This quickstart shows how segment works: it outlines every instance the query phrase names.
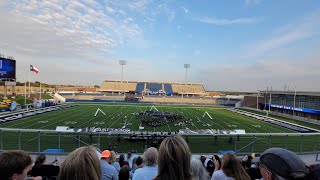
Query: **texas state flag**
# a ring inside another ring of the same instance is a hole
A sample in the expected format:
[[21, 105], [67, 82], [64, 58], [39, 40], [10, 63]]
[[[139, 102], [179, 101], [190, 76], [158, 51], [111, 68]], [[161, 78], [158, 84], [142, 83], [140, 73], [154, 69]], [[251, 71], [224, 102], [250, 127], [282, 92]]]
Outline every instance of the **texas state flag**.
[[36, 73], [40, 72], [39, 71], [37, 68], [32, 65], [30, 65], [30, 71], [32, 71]]

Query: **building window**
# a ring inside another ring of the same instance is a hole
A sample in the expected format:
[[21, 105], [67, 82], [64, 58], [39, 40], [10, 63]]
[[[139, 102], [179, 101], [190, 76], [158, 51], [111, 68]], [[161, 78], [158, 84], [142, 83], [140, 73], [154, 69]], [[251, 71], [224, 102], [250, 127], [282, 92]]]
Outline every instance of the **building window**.
[[304, 102], [299, 102], [299, 108], [304, 108]]

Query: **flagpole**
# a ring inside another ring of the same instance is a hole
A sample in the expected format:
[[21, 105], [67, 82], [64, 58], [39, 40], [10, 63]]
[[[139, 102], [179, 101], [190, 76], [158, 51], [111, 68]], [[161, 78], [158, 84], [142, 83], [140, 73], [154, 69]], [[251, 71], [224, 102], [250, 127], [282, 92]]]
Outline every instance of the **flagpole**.
[[264, 110], [267, 110], [266, 106], [267, 102], [268, 94], [268, 85], [267, 88], [265, 95], [265, 105]]
[[31, 71], [29, 67], [29, 98], [30, 96], [31, 91], [30, 84], [30, 71]]
[[271, 109], [271, 100], [272, 96], [271, 98], [272, 89], [272, 85], [271, 88], [270, 93], [269, 106], [269, 113]]
[[296, 97], [296, 86], [295, 88], [294, 98], [293, 109], [293, 117], [295, 115], [295, 111]]
[[38, 100], [41, 100], [41, 82], [40, 85], [40, 99]]
[[27, 82], [25, 82], [25, 107], [26, 105], [26, 95], [27, 87], [26, 86]]

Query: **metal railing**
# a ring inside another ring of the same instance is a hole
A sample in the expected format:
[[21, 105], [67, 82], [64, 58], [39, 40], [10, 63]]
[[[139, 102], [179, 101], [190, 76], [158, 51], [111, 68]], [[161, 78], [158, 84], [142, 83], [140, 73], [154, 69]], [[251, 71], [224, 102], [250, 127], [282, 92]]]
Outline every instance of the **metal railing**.
[[[98, 148], [115, 150], [117, 152], [128, 152], [130, 149], [142, 153], [148, 146], [158, 146], [161, 141], [160, 141], [155, 144], [152, 141], [152, 136], [147, 136], [153, 133], [148, 134], [144, 132], [147, 138], [143, 140], [136, 140], [130, 139], [130, 134], [122, 134], [100, 133], [95, 132], [91, 133], [61, 132], [57, 132], [53, 130], [34, 130], [10, 129], [0, 128], [0, 150], [14, 150], [21, 149], [30, 152], [42, 152], [48, 149], [57, 149], [61, 152], [68, 153], [79, 147], [87, 145], [92, 145]], [[261, 153], [266, 149], [272, 147], [282, 147], [298, 153], [320, 153], [320, 133], [310, 133], [306, 134], [298, 133], [283, 134], [279, 133], [275, 134], [261, 133], [259, 134], [229, 135], [183, 135], [188, 143], [192, 153], [216, 153], [222, 150], [232, 150], [237, 153]], [[166, 136], [157, 132], [157, 136]]]

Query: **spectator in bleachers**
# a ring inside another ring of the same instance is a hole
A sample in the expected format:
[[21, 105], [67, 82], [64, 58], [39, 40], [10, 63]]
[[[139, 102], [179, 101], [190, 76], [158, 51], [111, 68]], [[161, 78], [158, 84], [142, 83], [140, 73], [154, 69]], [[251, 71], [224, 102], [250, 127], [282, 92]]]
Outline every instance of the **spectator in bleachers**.
[[308, 170], [304, 162], [294, 153], [288, 150], [281, 148], [269, 148], [263, 152], [260, 158], [259, 168], [262, 176], [264, 180], [282, 179], [287, 180], [294, 180], [303, 179], [307, 176], [308, 172]]
[[119, 174], [120, 169], [120, 165], [116, 160], [116, 153], [113, 151], [109, 151], [111, 152], [110, 163], [111, 166], [115, 167], [115, 168]]
[[125, 161], [127, 161], [129, 164], [129, 168], [132, 169], [133, 161], [134, 157], [132, 157], [132, 154], [130, 150], [127, 154]]
[[96, 149], [90, 146], [84, 146], [86, 147], [81, 147], [77, 149], [70, 153], [64, 161], [61, 167], [57, 180], [76, 180], [74, 179], [81, 180], [100, 180], [101, 178], [101, 167], [99, 161], [99, 160]]
[[245, 169], [246, 170], [250, 168], [251, 166], [252, 159], [253, 159], [251, 155], [247, 156], [248, 155], [244, 156], [241, 162], [242, 165]]
[[203, 164], [203, 165], [208, 173], [209, 176], [211, 177], [214, 171], [214, 169], [215, 169], [213, 160], [204, 156], [201, 156], [200, 159]]
[[221, 161], [222, 161], [221, 170], [217, 170], [219, 169], [219, 163], [215, 158], [214, 162], [215, 166], [215, 170], [211, 178], [211, 180], [250, 180], [250, 177], [246, 172], [242, 166], [240, 162], [241, 161], [237, 159], [235, 155], [230, 153], [225, 153], [227, 154], [224, 154]]
[[[27, 176], [27, 172], [31, 170], [32, 160], [29, 154], [23, 151], [19, 150], [14, 150], [16, 151], [5, 151], [0, 154], [0, 179], [3, 180], [24, 180]], [[40, 177], [31, 177], [27, 179], [33, 180], [31, 179], [38, 180], [43, 179]]]
[[58, 175], [59, 171], [59, 166], [54, 166], [59, 164], [58, 158], [54, 158], [56, 159], [52, 162], [47, 164], [46, 162], [46, 158], [45, 154], [40, 154], [36, 159], [34, 166], [32, 168], [31, 175], [34, 176], [42, 176], [43, 178], [48, 177], [54, 177]]
[[133, 173], [138, 169], [143, 167], [143, 160], [141, 156], [137, 156], [135, 160], [133, 165], [132, 172]]
[[204, 167], [203, 164], [200, 159], [192, 158], [191, 161], [191, 169], [193, 173], [194, 180], [208, 180], [210, 179], [210, 175], [209, 177], [208, 173]]
[[119, 177], [119, 180], [129, 180], [129, 176], [131, 176], [129, 174], [130, 170], [128, 166], [126, 165], [125, 165], [121, 167], [118, 177]]
[[177, 135], [173, 135], [164, 139], [161, 144], [159, 148], [158, 167], [158, 173], [155, 179], [156, 180], [166, 180], [170, 179], [183, 180], [190, 180], [193, 178], [192, 175], [190, 163], [191, 154], [188, 146], [185, 140], [181, 136]]
[[219, 165], [218, 170], [222, 169], [221, 168], [221, 160], [218, 155], [213, 155], [211, 159], [212, 161], [216, 160], [217, 161]]
[[120, 167], [124, 166], [125, 165], [129, 166], [129, 164], [126, 160], [125, 162], [125, 155], [123, 154], [122, 153], [119, 157], [119, 163]]
[[158, 153], [157, 149], [153, 147], [150, 147], [144, 152], [143, 157], [144, 166], [143, 167], [136, 170], [133, 175], [133, 180], [152, 180], [157, 175], [158, 169], [157, 165]]
[[109, 150], [106, 150], [101, 153], [100, 165], [101, 163], [102, 176], [101, 180], [118, 180], [118, 173], [115, 167], [112, 166], [108, 163], [110, 163], [110, 159], [111, 153]]

